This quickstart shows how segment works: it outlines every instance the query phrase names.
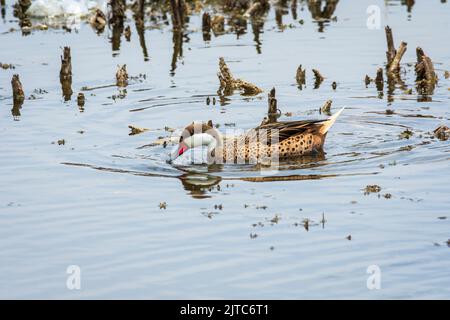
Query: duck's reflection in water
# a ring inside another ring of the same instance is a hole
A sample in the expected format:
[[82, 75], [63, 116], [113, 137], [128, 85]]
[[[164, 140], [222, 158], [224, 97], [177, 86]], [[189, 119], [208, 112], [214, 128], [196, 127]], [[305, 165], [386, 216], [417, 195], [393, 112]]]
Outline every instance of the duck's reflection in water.
[[185, 190], [189, 192], [190, 195], [194, 198], [200, 199], [212, 197], [207, 193], [210, 193], [214, 187], [218, 185], [222, 179], [221, 177], [206, 174], [196, 173], [186, 173], [179, 177], [180, 180]]
[[[139, 176], [175, 178], [179, 180], [189, 195], [196, 199], [210, 198], [212, 193], [221, 191], [220, 183], [225, 181], [228, 185], [232, 181], [265, 182], [289, 181], [315, 180], [338, 177], [346, 174], [317, 174], [309, 172], [308, 174], [297, 174], [303, 170], [316, 168], [328, 165], [324, 152], [312, 156], [304, 157], [286, 162], [282, 162], [277, 168], [265, 168], [260, 165], [207, 165], [178, 168], [184, 174], [178, 175], [128, 170], [115, 168], [101, 167], [87, 164], [62, 162], [62, 164], [71, 166], [86, 167], [97, 170], [118, 173], [125, 173]], [[219, 172], [226, 172], [228, 176], [221, 176]], [[358, 173], [353, 173], [349, 175], [358, 175]], [[255, 173], [260, 172], [260, 174]]]
[[[279, 171], [296, 170], [316, 167], [326, 164], [322, 161], [325, 160], [325, 153], [322, 152], [315, 155], [296, 159], [281, 163], [277, 167], [272, 167], [260, 165], [232, 165], [228, 166], [220, 165], [200, 166], [205, 172], [198, 172], [198, 166], [195, 172], [187, 172], [178, 177], [186, 191], [194, 198], [200, 199], [212, 197], [209, 193], [215, 191], [221, 191], [220, 182], [234, 180], [257, 182], [290, 181], [303, 180], [311, 180], [332, 177], [337, 175], [299, 174], [282, 175]], [[228, 171], [228, 170], [239, 175], [239, 172], [248, 176], [226, 177], [222, 177], [217, 174], [223, 171]], [[255, 175], [256, 172], [260, 172], [260, 175]], [[275, 175], [269, 175], [269, 174], [278, 173]], [[190, 170], [185, 167], [184, 170]], [[252, 173], [252, 175], [247, 174]]]

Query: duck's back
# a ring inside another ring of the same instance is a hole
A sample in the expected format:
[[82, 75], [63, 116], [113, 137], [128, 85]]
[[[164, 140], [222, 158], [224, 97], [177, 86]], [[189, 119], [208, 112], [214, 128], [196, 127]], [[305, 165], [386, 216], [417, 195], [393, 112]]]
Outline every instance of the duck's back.
[[246, 133], [238, 136], [225, 138], [222, 154], [223, 161], [226, 163], [255, 163], [266, 162], [269, 158], [283, 160], [291, 158], [296, 158], [313, 154], [322, 151], [323, 146], [326, 134], [320, 134], [320, 128], [323, 121], [317, 120], [311, 121], [304, 121], [280, 123], [275, 123], [271, 125], [264, 125], [257, 128], [253, 129]]

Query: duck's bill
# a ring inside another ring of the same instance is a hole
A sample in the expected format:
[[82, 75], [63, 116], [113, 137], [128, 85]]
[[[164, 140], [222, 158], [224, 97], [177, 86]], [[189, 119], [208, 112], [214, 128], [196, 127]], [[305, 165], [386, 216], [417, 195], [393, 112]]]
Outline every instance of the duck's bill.
[[170, 156], [171, 160], [174, 160], [180, 156], [188, 150], [188, 147], [183, 143], [181, 143], [173, 149]]

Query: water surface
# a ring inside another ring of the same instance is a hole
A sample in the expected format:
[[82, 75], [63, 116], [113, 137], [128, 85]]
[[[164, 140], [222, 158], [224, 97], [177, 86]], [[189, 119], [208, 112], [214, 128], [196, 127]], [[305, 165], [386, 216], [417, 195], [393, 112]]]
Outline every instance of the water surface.
[[[439, 1], [416, 1], [410, 8], [401, 1], [339, 1], [331, 19], [314, 19], [306, 1], [299, 1], [295, 15], [288, 1], [280, 22], [280, 11], [273, 7], [259, 29], [249, 21], [246, 30], [203, 39], [200, 14], [193, 13], [183, 37], [173, 36], [171, 26], [153, 23], [147, 18], [145, 33], [139, 37], [129, 11], [127, 23], [133, 33], [129, 42], [122, 36], [119, 48], [111, 43], [112, 30], [97, 34], [85, 21], [70, 32], [59, 27], [22, 35], [9, 0], [0, 23], [0, 62], [14, 64], [16, 69], [0, 71], [0, 298], [238, 298], [450, 298], [450, 250], [446, 243], [450, 237], [450, 200], [448, 196], [450, 142], [437, 140], [429, 133], [442, 124], [449, 125], [450, 81], [442, 76], [450, 67], [448, 40], [450, 5]], [[260, 124], [267, 108], [267, 92], [275, 86], [278, 102], [284, 120], [325, 117], [317, 111], [327, 99], [333, 100], [333, 112], [345, 105], [346, 109], [328, 135], [325, 156], [282, 165], [279, 171], [264, 176], [254, 166], [172, 166], [166, 162], [169, 149], [151, 142], [171, 134], [164, 127], [179, 129], [194, 120], [212, 120], [224, 131], [231, 126], [247, 130]], [[384, 67], [386, 46], [383, 25], [391, 25], [397, 46], [402, 39], [409, 47], [402, 61], [402, 78], [407, 86], [380, 95], [374, 84], [364, 85], [365, 74], [375, 77], [377, 67]], [[265, 92], [253, 98], [234, 94], [218, 98], [218, 57], [223, 56], [234, 74], [260, 86]], [[434, 61], [440, 81], [433, 95], [419, 96], [414, 85], [415, 48], [420, 45]], [[63, 97], [59, 77], [61, 47], [71, 46], [73, 71], [72, 96], [68, 101]], [[19, 73], [27, 97], [18, 115], [13, 109], [10, 80], [14, 73]], [[82, 290], [66, 289], [66, 267], [77, 264], [82, 269]], [[382, 273], [381, 290], [368, 290], [366, 269], [371, 265], [378, 265]], [[368, 30], [366, 8], [373, 3], [381, 8], [381, 29]], [[117, 65], [126, 63], [131, 79], [125, 93], [114, 85]], [[299, 63], [307, 70], [307, 86], [299, 90], [294, 77]], [[327, 79], [316, 90], [311, 69], [318, 68]], [[128, 124], [152, 129], [142, 134], [129, 136]], [[79, 109], [75, 99], [79, 91], [87, 96], [84, 110]], [[380, 185], [380, 193], [363, 194], [365, 186]], [[400, 135], [407, 128], [414, 133], [408, 140]], [[216, 105], [206, 105], [207, 96], [218, 99]]]

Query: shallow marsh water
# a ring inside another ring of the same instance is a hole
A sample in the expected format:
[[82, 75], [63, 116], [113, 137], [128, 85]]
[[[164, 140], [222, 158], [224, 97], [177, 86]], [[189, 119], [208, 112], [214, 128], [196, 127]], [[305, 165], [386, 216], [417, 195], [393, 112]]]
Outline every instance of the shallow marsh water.
[[[444, 70], [450, 70], [450, 55], [448, 43], [450, 4], [437, 1], [416, 1], [409, 13], [401, 1], [339, 1], [331, 21], [314, 22], [305, 2], [299, 1], [295, 20], [288, 6], [280, 27], [272, 7], [259, 36], [255, 36], [250, 22], [244, 34], [229, 33], [203, 41], [200, 14], [192, 15], [178, 56], [173, 59], [174, 47], [171, 26], [154, 27], [147, 21], [144, 53], [131, 17], [126, 23], [133, 29], [130, 43], [122, 37], [119, 50], [112, 50], [110, 30], [98, 35], [85, 21], [73, 32], [52, 28], [23, 36], [12, 14], [11, 1], [7, 1], [6, 15], [0, 22], [0, 62], [15, 64], [15, 70], [0, 70], [0, 298], [7, 298], [382, 298], [450, 298], [450, 290], [450, 200], [447, 186], [450, 175], [450, 142], [431, 138], [429, 133], [441, 124], [450, 125], [450, 80], [443, 77]], [[325, 157], [282, 165], [279, 171], [267, 176], [248, 166], [205, 167], [201, 166], [174, 167], [166, 162], [170, 147], [146, 146], [161, 136], [168, 136], [165, 126], [180, 129], [193, 120], [212, 120], [225, 130], [231, 125], [247, 130], [259, 124], [267, 109], [267, 91], [276, 86], [279, 109], [293, 114], [285, 119], [324, 117], [317, 111], [326, 100], [333, 99], [332, 112], [345, 105], [346, 109], [327, 137]], [[412, 95], [397, 87], [389, 99], [386, 88], [381, 98], [374, 85], [364, 86], [364, 75], [375, 77], [376, 68], [384, 66], [386, 46], [384, 29], [368, 30], [366, 8], [373, 3], [381, 8], [381, 25], [391, 25], [396, 45], [405, 40], [409, 48], [402, 61], [402, 77]], [[261, 86], [265, 92], [253, 98], [234, 94], [219, 102], [217, 73], [219, 56], [223, 56], [234, 74]], [[417, 95], [414, 85], [415, 48], [420, 45], [434, 61], [440, 81], [433, 95], [425, 99]], [[61, 46], [71, 46], [73, 71], [72, 100], [64, 101], [59, 80]], [[27, 97], [18, 115], [12, 116], [11, 76], [19, 73]], [[66, 289], [66, 267], [77, 264], [82, 269], [82, 290]], [[114, 86], [116, 65], [126, 63], [131, 79], [125, 95]], [[381, 290], [368, 290], [366, 269], [373, 264], [381, 268]], [[307, 69], [307, 86], [300, 91], [295, 80], [295, 70], [300, 63]], [[314, 89], [311, 68], [318, 68], [326, 78], [318, 89]], [[85, 90], [86, 104], [82, 113], [77, 106], [76, 96], [85, 86], [94, 90]], [[152, 129], [130, 137], [128, 124]], [[379, 184], [381, 192], [364, 194], [365, 186]], [[408, 128], [415, 134], [402, 140], [400, 134]], [[218, 99], [216, 105], [205, 105], [207, 96]], [[336, 91], [330, 86], [334, 80], [338, 85]]]

